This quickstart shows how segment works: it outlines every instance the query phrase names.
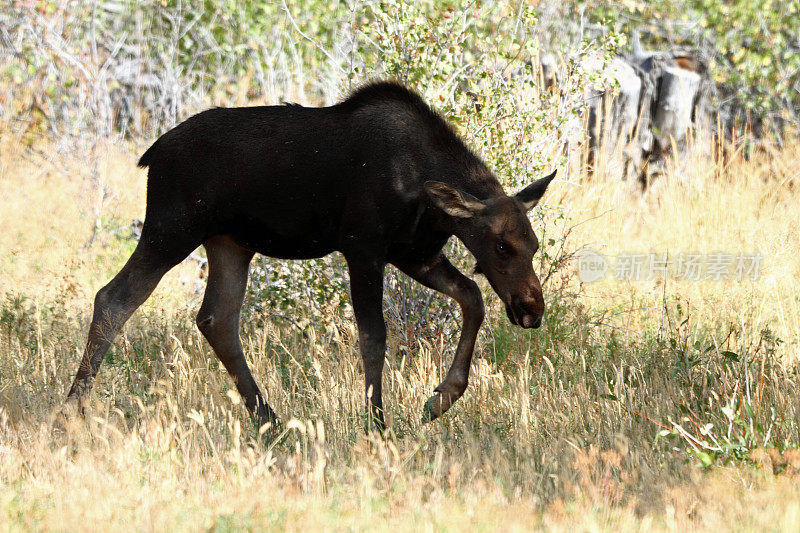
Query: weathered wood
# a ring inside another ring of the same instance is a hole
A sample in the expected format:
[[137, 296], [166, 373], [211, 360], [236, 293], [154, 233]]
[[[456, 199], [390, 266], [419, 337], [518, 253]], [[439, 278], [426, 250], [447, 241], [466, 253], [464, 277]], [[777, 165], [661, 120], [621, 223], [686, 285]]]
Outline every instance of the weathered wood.
[[616, 81], [619, 89], [606, 92], [595, 91], [597, 95], [589, 102], [590, 110], [590, 128], [591, 134], [595, 139], [596, 146], [603, 144], [606, 149], [615, 149], [620, 141], [626, 141], [632, 133], [638, 118], [638, 106], [641, 95], [642, 83], [633, 68], [620, 58], [614, 58], [609, 68], [609, 77]]
[[[710, 101], [717, 88], [708, 73], [707, 61], [696, 51], [680, 49], [668, 51], [644, 51], [637, 36], [633, 36], [633, 52], [628, 57], [616, 57], [607, 65], [598, 57], [588, 58], [583, 65], [584, 70], [598, 75], [602, 79], [615, 81], [616, 90], [588, 88], [584, 96], [588, 110], [589, 165], [592, 172], [601, 169], [644, 187], [657, 174], [662, 173], [668, 158], [685, 159], [687, 144], [687, 132], [695, 132], [699, 126], [708, 131], [712, 128]], [[558, 80], [557, 74], [553, 74], [554, 57], [544, 54], [540, 60], [543, 79]]]
[[542, 78], [542, 82], [545, 89], [549, 90], [556, 86], [559, 80], [559, 73], [557, 59], [551, 54], [543, 54], [540, 59]]
[[631, 149], [630, 144], [635, 141], [636, 130], [639, 118], [639, 107], [642, 94], [642, 82], [634, 68], [621, 58], [614, 58], [608, 69], [607, 76], [619, 85], [615, 90], [603, 91], [594, 90], [586, 102], [589, 108], [588, 128], [590, 147], [590, 164], [604, 166], [607, 171], [621, 173], [623, 179], [634, 177], [638, 168], [638, 161], [642, 158], [638, 155], [639, 149]]
[[662, 73], [653, 125], [655, 139], [662, 155], [666, 155], [671, 152], [673, 145], [682, 151], [685, 146], [686, 134], [692, 127], [693, 112], [701, 80], [701, 76], [695, 72], [679, 67], [666, 67]]

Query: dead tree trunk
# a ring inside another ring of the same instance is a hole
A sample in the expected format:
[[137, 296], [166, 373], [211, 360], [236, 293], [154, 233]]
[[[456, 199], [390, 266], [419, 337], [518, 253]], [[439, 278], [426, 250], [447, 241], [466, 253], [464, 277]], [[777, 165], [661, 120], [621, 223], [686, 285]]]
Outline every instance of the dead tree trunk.
[[588, 123], [590, 148], [589, 163], [593, 168], [598, 166], [612, 172], [621, 173], [623, 179], [634, 178], [639, 164], [638, 149], [632, 149], [631, 143], [635, 144], [640, 102], [642, 97], [642, 81], [633, 67], [620, 58], [614, 58], [610, 66], [610, 75], [619, 85], [613, 92], [601, 92], [593, 89], [588, 101], [589, 111]]
[[[672, 157], [679, 162], [684, 161], [688, 148], [688, 136], [695, 134], [699, 125], [710, 126], [709, 100], [716, 88], [708, 73], [707, 65], [696, 52], [679, 50], [666, 52], [643, 51], [634, 35], [634, 49], [630, 57], [615, 57], [602, 75], [617, 82], [617, 89], [599, 91], [593, 88], [587, 91], [586, 98], [588, 110], [589, 162], [591, 171], [603, 170], [644, 188], [655, 176], [663, 173], [668, 160]], [[542, 64], [542, 70], [551, 74], [552, 66]]]
[[694, 111], [701, 80], [700, 75], [695, 72], [678, 67], [668, 67], [662, 72], [652, 127], [654, 133], [655, 147], [660, 150], [661, 156], [667, 156], [675, 149], [679, 155], [685, 154], [687, 133], [693, 128]]
[[700, 125], [709, 126], [709, 100], [716, 87], [708, 74], [707, 64], [697, 52], [676, 50], [668, 52], [643, 51], [635, 34], [633, 52], [627, 60], [635, 67], [646, 88], [640, 103], [639, 132], [641, 159], [638, 174], [639, 182], [643, 188], [657, 176], [664, 173], [668, 160], [672, 158], [680, 163], [685, 160], [688, 148], [687, 141], [689, 135], [695, 135]]

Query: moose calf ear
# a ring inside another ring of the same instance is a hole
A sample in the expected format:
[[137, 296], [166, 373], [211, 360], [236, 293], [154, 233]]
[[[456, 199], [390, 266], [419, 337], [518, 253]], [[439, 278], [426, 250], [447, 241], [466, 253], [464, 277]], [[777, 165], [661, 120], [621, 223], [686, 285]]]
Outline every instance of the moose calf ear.
[[458, 190], [442, 182], [434, 181], [426, 181], [424, 187], [426, 192], [434, 204], [450, 216], [461, 218], [469, 218], [483, 209], [483, 203], [472, 195]]
[[545, 192], [549, 184], [555, 176], [557, 171], [553, 171], [551, 174], [534, 182], [523, 189], [516, 194], [515, 198], [522, 203], [527, 211], [536, 206]]

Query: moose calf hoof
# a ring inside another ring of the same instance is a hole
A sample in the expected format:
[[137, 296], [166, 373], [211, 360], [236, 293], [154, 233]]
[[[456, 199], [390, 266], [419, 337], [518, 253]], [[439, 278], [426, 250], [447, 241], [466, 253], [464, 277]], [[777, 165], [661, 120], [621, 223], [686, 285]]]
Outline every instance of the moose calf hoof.
[[256, 429], [259, 437], [264, 444], [278, 444], [285, 436], [282, 425], [279, 420], [275, 419], [263, 422], [257, 425]]
[[90, 407], [87, 401], [74, 397], [70, 397], [56, 410], [53, 416], [53, 424], [65, 431], [70, 431], [76, 429], [80, 424], [90, 413]]
[[454, 400], [450, 394], [443, 394], [438, 392], [427, 400], [423, 409], [423, 423], [427, 422], [431, 422], [435, 420], [447, 411], [451, 407]]
[[451, 408], [454, 403], [462, 396], [467, 386], [466, 381], [462, 382], [456, 382], [446, 380], [434, 389], [435, 394], [426, 401], [423, 411], [423, 422], [429, 422], [435, 420]]

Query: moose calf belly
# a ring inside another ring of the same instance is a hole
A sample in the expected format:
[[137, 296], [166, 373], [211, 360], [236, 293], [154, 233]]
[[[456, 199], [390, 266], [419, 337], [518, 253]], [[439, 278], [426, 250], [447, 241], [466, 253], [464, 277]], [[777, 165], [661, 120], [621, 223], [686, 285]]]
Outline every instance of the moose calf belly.
[[272, 227], [251, 222], [242, 222], [232, 225], [224, 232], [231, 236], [239, 245], [258, 253], [266, 256], [284, 259], [308, 259], [322, 257], [336, 250], [335, 238], [327, 231], [323, 231], [319, 228], [313, 231], [306, 232], [300, 231], [304, 225], [296, 222], [281, 228]]

